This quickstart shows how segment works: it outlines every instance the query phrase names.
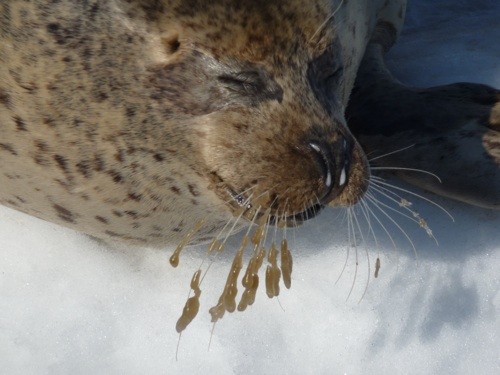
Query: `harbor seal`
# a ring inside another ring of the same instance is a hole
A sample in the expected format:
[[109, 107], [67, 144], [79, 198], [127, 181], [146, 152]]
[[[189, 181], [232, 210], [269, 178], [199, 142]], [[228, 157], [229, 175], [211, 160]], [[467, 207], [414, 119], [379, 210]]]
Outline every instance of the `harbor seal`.
[[[238, 2], [233, 0], [199, 1], [164, 0], [44, 1], [11, 0], [0, 4], [0, 203], [105, 240], [161, 247], [178, 243], [210, 241], [226, 226], [232, 232], [249, 226], [251, 222], [293, 226], [316, 215], [324, 206], [352, 206], [361, 200], [370, 182], [372, 170], [365, 154], [388, 154], [376, 162], [388, 168], [395, 166], [426, 170], [441, 175], [442, 184], [408, 171], [397, 172], [403, 179], [440, 194], [488, 208], [499, 209], [499, 91], [483, 85], [463, 84], [427, 89], [411, 89], [396, 81], [385, 68], [383, 56], [396, 40], [403, 24], [406, 0], [349, 1], [319, 0], [306, 3], [294, 0]], [[392, 151], [412, 143], [412, 149], [391, 155]]]
[[[275, 222], [280, 218], [293, 225], [317, 214], [324, 205], [355, 205], [367, 188], [370, 172], [364, 152], [386, 153], [413, 142], [415, 148], [380, 160], [383, 165], [426, 169], [442, 175], [443, 185], [409, 172], [398, 172], [411, 182], [450, 197], [493, 208], [499, 207], [498, 140], [498, 117], [486, 118], [498, 99], [498, 91], [484, 86], [463, 85], [427, 90], [412, 90], [396, 82], [384, 68], [382, 54], [393, 44], [402, 27], [406, 1], [317, 1], [306, 4], [296, 1], [259, 1], [246, 4], [229, 0], [211, 2], [197, 1], [40, 1], [13, 0], [0, 4], [0, 203], [106, 240], [120, 240], [142, 245], [163, 246], [176, 243], [201, 219], [204, 224], [190, 241], [206, 241], [246, 206], [269, 208]], [[478, 118], [482, 125], [468, 130], [460, 127], [470, 118]], [[237, 227], [248, 225], [242, 219]]]

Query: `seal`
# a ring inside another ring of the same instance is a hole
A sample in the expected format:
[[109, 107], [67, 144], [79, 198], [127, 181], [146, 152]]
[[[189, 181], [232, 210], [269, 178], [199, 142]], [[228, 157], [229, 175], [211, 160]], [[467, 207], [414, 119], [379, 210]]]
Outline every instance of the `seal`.
[[[379, 168], [406, 167], [396, 173], [410, 182], [440, 194], [488, 208], [500, 208], [500, 112], [498, 90], [483, 85], [463, 84], [427, 89], [412, 89], [395, 80], [384, 66], [383, 56], [396, 40], [403, 24], [406, 0], [237, 1], [233, 0], [134, 0], [46, 1], [11, 0], [0, 5], [0, 202], [5, 205], [108, 241], [160, 247], [181, 243], [171, 260], [175, 266], [180, 251], [187, 243], [206, 242], [256, 224], [254, 237], [244, 236], [244, 244], [254, 243], [254, 255], [244, 277], [245, 304], [252, 304], [264, 253], [259, 249], [271, 223], [281, 228], [298, 225], [328, 206], [352, 206], [363, 198], [376, 167], [370, 166], [365, 153], [378, 153]], [[280, 275], [289, 288], [292, 263], [285, 239], [281, 246], [281, 271], [277, 265], [277, 250], [270, 249], [268, 295], [275, 296]], [[226, 287], [212, 315], [215, 322], [226, 311], [234, 310], [234, 287], [240, 268], [244, 245], [236, 255]], [[200, 279], [198, 272], [190, 283], [195, 295], [186, 306], [178, 331], [182, 331], [197, 309]], [[443, 185], [408, 170], [423, 169], [442, 176]], [[415, 145], [405, 152], [392, 152], [407, 145]], [[222, 242], [212, 242], [211, 250], [222, 248]]]
[[[404, 21], [405, 1], [316, 1], [306, 5], [296, 1], [253, 2], [248, 4], [225, 0], [208, 3], [201, 1], [63, 1], [52, 2], [12, 0], [1, 5], [0, 75], [1, 173], [0, 203], [103, 239], [155, 246], [177, 243], [197, 221], [204, 220], [204, 225], [191, 241], [207, 241], [246, 205], [271, 209], [272, 216], [295, 224], [315, 215], [324, 205], [353, 205], [366, 190], [370, 173], [364, 151], [390, 152], [402, 144], [415, 143], [413, 150], [382, 159], [384, 165], [400, 165], [431, 170], [436, 164], [445, 184], [439, 186], [420, 176], [402, 172], [398, 173], [412, 182], [445, 195], [485, 206], [498, 208], [498, 117], [484, 122], [485, 116], [498, 99], [498, 91], [482, 86], [463, 85], [424, 91], [411, 90], [394, 81], [384, 67], [381, 54], [395, 41]], [[480, 118], [484, 126], [461, 130], [464, 119]], [[344, 117], [347, 104], [349, 123], [364, 147], [352, 135]], [[354, 95], [350, 95], [359, 69]]]

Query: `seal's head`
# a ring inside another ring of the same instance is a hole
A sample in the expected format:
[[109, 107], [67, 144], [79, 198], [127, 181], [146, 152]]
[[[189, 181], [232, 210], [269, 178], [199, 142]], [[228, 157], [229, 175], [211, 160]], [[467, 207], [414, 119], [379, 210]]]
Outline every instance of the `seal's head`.
[[196, 166], [211, 180], [211, 187], [235, 214], [241, 211], [240, 206], [271, 209], [271, 215], [298, 221], [311, 217], [325, 205], [352, 205], [360, 199], [367, 188], [369, 173], [366, 156], [345, 125], [343, 100], [343, 58], [333, 27], [327, 24], [322, 25], [332, 11], [327, 5], [313, 9], [297, 2], [233, 2], [221, 1], [199, 10], [202, 6], [196, 2], [181, 2], [173, 7], [175, 18], [168, 18], [169, 12], [164, 12], [157, 22], [164, 28], [163, 37], [170, 54], [167, 62], [152, 69], [151, 82], [155, 88], [158, 99], [176, 110], [172, 115], [179, 119], [189, 117], [203, 156], [203, 165]]

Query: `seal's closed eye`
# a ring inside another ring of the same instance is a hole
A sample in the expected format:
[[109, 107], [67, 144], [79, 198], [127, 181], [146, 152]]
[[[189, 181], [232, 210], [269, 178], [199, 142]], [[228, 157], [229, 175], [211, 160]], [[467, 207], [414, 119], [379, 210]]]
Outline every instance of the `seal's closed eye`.
[[264, 80], [265, 79], [262, 74], [257, 71], [244, 71], [233, 74], [229, 74], [221, 75], [217, 77], [218, 81], [222, 83], [226, 88], [234, 92], [239, 93], [243, 95], [252, 95], [261, 91], [265, 89], [266, 84]]
[[217, 76], [217, 80], [231, 95], [235, 95], [241, 99], [246, 98], [251, 100], [250, 104], [255, 105], [261, 101], [272, 100], [282, 101], [283, 94], [283, 90], [276, 82], [269, 73], [262, 69], [257, 69], [253, 70], [244, 70], [233, 73], [222, 74]]

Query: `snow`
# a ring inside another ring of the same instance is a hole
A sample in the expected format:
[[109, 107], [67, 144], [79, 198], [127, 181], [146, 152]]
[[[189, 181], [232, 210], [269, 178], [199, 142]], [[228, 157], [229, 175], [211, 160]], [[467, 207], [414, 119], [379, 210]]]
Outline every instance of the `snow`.
[[[158, 250], [106, 246], [83, 235], [6, 208], [0, 208], [0, 367], [4, 374], [134, 374], [138, 373], [293, 374], [369, 373], [442, 374], [500, 374], [500, 276], [500, 212], [470, 207], [428, 194], [430, 198], [446, 208], [455, 217], [455, 222], [435, 206], [410, 196], [413, 206], [427, 221], [439, 242], [438, 247], [422, 228], [401, 217], [397, 218], [415, 244], [418, 258], [403, 235], [392, 225], [397, 250], [381, 229], [377, 229], [378, 249], [372, 237], [357, 246], [359, 264], [352, 294], [347, 298], [355, 273], [355, 248], [348, 248], [347, 230], [342, 211], [328, 210], [293, 233], [288, 233], [294, 261], [292, 289], [281, 291], [279, 300], [269, 300], [260, 289], [255, 304], [243, 313], [228, 314], [216, 325], [209, 352], [208, 347], [212, 327], [207, 309], [215, 304], [222, 289], [232, 256], [229, 251], [213, 266], [202, 285], [201, 308], [197, 317], [181, 336], [178, 362], [174, 359], [178, 337], [174, 326], [186, 300], [191, 277], [204, 257], [204, 249], [190, 249], [182, 254], [180, 267], [173, 269], [168, 262], [172, 249]], [[390, 68], [404, 82], [424, 86], [459, 81], [481, 82], [500, 87], [500, 3], [496, 1], [421, 0], [412, 2], [406, 32], [390, 55]], [[370, 258], [372, 276], [376, 257], [380, 256], [381, 266], [377, 280], [372, 277], [366, 293], [361, 301], [367, 278], [366, 252]], [[349, 250], [348, 266], [336, 284]], [[232, 248], [237, 247], [240, 237], [231, 238]]]

